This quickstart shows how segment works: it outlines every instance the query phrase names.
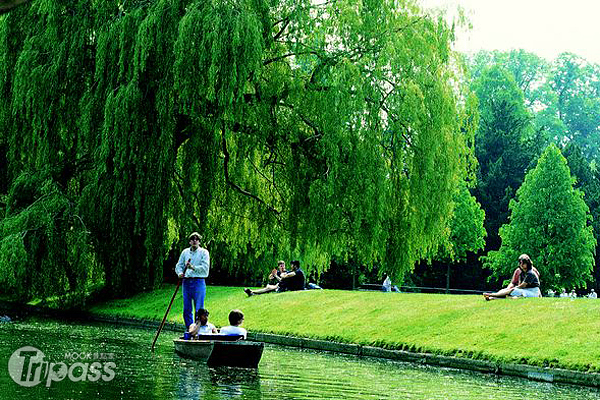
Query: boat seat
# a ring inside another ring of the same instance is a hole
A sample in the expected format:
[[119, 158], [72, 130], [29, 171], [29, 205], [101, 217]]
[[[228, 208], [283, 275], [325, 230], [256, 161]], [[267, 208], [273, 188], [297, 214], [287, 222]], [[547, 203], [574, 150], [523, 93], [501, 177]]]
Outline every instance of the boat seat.
[[236, 341], [242, 339], [243, 339], [243, 335], [232, 335], [210, 334], [202, 334], [197, 336], [197, 340], [222, 341]]

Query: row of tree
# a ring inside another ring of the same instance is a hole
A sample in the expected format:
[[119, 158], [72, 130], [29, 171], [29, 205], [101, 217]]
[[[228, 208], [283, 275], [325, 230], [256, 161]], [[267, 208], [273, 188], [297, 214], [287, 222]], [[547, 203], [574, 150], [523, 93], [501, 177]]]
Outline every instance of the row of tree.
[[[186, 243], [187, 232], [200, 231], [212, 253], [214, 269], [232, 275], [259, 276], [279, 258], [300, 258], [309, 273], [319, 274], [333, 266], [356, 265], [401, 279], [420, 259], [459, 263], [483, 247], [487, 232], [488, 264], [499, 275], [509, 268], [512, 252], [528, 252], [559, 281], [582, 285], [590, 268], [587, 211], [577, 201], [579, 191], [570, 191], [568, 205], [577, 211], [577, 222], [570, 231], [583, 235], [581, 258], [565, 247], [558, 259], [546, 242], [523, 242], [516, 233], [521, 228], [499, 227], [508, 222], [509, 202], [516, 222], [518, 205], [539, 192], [520, 185], [548, 144], [574, 144], [569, 157], [594, 183], [597, 145], [592, 125], [596, 104], [590, 94], [597, 85], [597, 71], [567, 54], [551, 67], [527, 53], [483, 53], [467, 63], [471, 80], [459, 69], [460, 59], [450, 50], [454, 31], [443, 19], [424, 14], [413, 0], [328, 1], [218, 0], [135, 0], [127, 3], [54, 0], [37, 0], [0, 17], [0, 280], [4, 292], [25, 299], [83, 293], [98, 285], [115, 297], [155, 287], [163, 281], [163, 269]], [[540, 170], [553, 170], [572, 189], [556, 147], [550, 147], [537, 165]], [[563, 229], [564, 220], [547, 222], [544, 232], [531, 231], [531, 239]], [[581, 270], [563, 273], [568, 256], [581, 263]], [[526, 217], [546, 202], [522, 207]], [[588, 74], [572, 78], [573, 71], [584, 71]]]
[[[599, 234], [600, 176], [596, 167], [600, 141], [600, 66], [588, 63], [576, 55], [565, 53], [550, 63], [534, 54], [519, 50], [508, 52], [480, 52], [466, 60], [467, 76], [471, 78], [471, 87], [478, 97], [479, 125], [475, 139], [475, 154], [478, 161], [477, 182], [473, 192], [485, 212], [485, 229], [488, 236], [481, 264], [472, 256], [470, 269], [475, 269], [475, 279], [482, 283], [491, 270], [495, 284], [497, 278], [507, 278], [515, 267], [515, 261], [520, 253], [529, 253], [542, 271], [544, 285], [550, 288], [597, 286], [598, 269], [591, 275], [594, 265], [598, 265], [597, 239]], [[430, 285], [441, 282], [442, 276], [431, 274]], [[473, 271], [465, 271], [466, 265], [453, 267], [473, 276]], [[562, 149], [566, 164], [561, 159], [558, 148]], [[439, 271], [446, 266], [433, 263]]]

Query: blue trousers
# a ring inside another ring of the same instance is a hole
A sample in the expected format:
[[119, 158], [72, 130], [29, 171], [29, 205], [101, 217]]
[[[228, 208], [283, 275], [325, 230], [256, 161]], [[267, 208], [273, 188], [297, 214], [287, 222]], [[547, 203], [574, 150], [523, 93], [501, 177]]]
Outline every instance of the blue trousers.
[[[194, 318], [195, 314], [200, 308], [204, 308], [204, 302], [206, 294], [206, 288], [205, 279], [183, 279], [183, 300], [184, 304], [183, 309], [183, 316], [185, 324], [187, 330], [192, 323], [194, 323]], [[194, 306], [191, 305], [193, 301]]]

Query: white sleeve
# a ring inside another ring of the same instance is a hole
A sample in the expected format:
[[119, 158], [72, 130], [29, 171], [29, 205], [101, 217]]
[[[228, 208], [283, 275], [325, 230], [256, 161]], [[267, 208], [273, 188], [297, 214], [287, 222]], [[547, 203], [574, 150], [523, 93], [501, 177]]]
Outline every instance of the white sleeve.
[[178, 263], [176, 264], [175, 271], [177, 275], [179, 275], [184, 272], [185, 264], [185, 255], [186, 251], [184, 250], [180, 255]]

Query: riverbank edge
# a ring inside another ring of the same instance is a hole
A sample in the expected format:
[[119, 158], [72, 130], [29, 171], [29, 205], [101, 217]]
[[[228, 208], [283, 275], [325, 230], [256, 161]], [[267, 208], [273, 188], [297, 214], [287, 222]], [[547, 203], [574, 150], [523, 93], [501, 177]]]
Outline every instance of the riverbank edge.
[[[600, 373], [593, 373], [555, 368], [533, 366], [524, 364], [515, 364], [440, 355], [428, 353], [411, 352], [403, 350], [393, 350], [357, 344], [335, 342], [323, 340], [257, 332], [248, 332], [248, 340], [304, 349], [327, 351], [358, 356], [371, 357], [418, 364], [459, 369], [483, 373], [520, 377], [535, 381], [570, 384], [593, 387], [600, 387]], [[117, 316], [109, 316], [89, 313], [84, 318], [89, 321], [148, 329], [158, 329], [160, 322], [155, 320], [148, 320]], [[182, 333], [186, 328], [183, 324], [167, 322], [163, 329]]]
[[[569, 384], [600, 388], [600, 373], [587, 372], [522, 364], [506, 363], [452, 356], [447, 356], [425, 353], [386, 349], [378, 347], [347, 343], [258, 332], [248, 332], [248, 339], [267, 343], [304, 349], [327, 351], [358, 356], [371, 357], [424, 365], [452, 368], [483, 373], [520, 377], [535, 381]], [[15, 303], [0, 301], [0, 310], [8, 312], [19, 310], [19, 314], [43, 316], [58, 320], [65, 320], [85, 322], [93, 322], [153, 330], [157, 330], [160, 325], [160, 321], [149, 319], [143, 319], [113, 315], [103, 315], [80, 310], [53, 310], [37, 306], [17, 306]], [[165, 331], [182, 332], [186, 329], [183, 324], [166, 321], [163, 327]]]

